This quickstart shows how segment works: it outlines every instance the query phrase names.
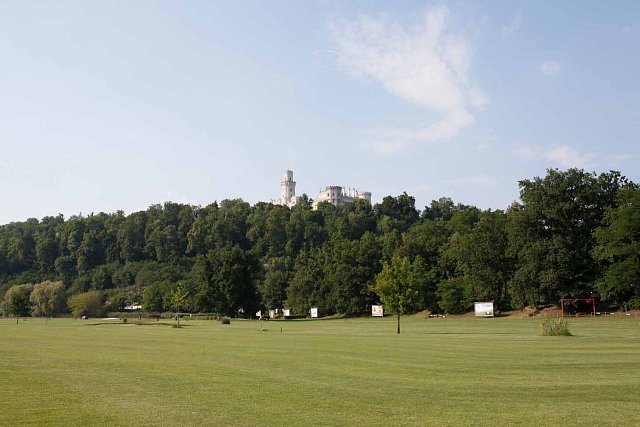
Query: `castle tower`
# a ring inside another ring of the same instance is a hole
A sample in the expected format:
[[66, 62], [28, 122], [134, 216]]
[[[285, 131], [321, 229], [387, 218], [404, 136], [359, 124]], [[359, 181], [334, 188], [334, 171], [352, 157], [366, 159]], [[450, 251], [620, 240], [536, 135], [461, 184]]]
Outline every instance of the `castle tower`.
[[280, 204], [286, 206], [291, 206], [295, 205], [296, 201], [295, 190], [296, 183], [293, 179], [293, 173], [290, 169], [283, 172], [283, 180], [281, 181], [280, 192]]
[[367, 201], [371, 204], [371, 192], [365, 191], [356, 191], [356, 197], [360, 199], [363, 199]]

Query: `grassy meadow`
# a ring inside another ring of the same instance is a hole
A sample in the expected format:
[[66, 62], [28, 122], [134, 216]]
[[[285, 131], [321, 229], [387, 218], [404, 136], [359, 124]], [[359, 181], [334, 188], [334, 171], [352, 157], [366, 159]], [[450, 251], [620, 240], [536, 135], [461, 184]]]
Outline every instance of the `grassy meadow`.
[[16, 325], [15, 319], [0, 319], [0, 425], [121, 426], [142, 425], [506, 425], [640, 425], [640, 318], [574, 318], [568, 321], [573, 337], [541, 337], [539, 318], [502, 318], [488, 319], [456, 318], [434, 319], [402, 318], [402, 335], [396, 335], [394, 318], [279, 321], [232, 320], [230, 325], [204, 320], [184, 321], [182, 329], [172, 328], [167, 320], [140, 325], [110, 321], [58, 319], [29, 319]]

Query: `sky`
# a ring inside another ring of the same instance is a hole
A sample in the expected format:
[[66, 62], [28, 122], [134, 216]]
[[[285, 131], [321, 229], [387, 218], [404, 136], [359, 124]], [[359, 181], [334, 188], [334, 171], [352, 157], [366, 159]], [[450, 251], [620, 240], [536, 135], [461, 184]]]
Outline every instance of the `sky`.
[[405, 192], [415, 197], [418, 210], [441, 196], [485, 209], [505, 209], [519, 197], [518, 181], [545, 175], [547, 169], [576, 167], [597, 173], [615, 170], [640, 183], [640, 1], [452, 1], [448, 2], [386, 1], [114, 1], [4, 1], [0, 8], [0, 224], [47, 216], [142, 210], [152, 204], [170, 201], [204, 206], [231, 197], [253, 203], [277, 199], [283, 170], [293, 169], [299, 195], [306, 192], [313, 199], [324, 186], [339, 185], [372, 192], [373, 203]]

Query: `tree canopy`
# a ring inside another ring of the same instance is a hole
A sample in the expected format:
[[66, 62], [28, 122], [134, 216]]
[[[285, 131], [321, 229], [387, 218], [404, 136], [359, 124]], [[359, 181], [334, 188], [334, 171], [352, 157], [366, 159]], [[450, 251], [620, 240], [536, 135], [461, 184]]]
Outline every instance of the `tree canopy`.
[[[60, 306], [61, 291], [65, 298], [96, 291], [108, 310], [122, 309], [125, 305], [142, 303], [145, 310], [173, 311], [172, 297], [178, 287], [187, 291], [186, 311], [211, 312], [228, 316], [247, 316], [261, 309], [288, 308], [295, 314], [306, 314], [311, 307], [320, 307], [324, 313], [365, 314], [383, 298], [373, 290], [386, 265], [386, 275], [407, 260], [415, 277], [415, 288], [423, 298], [419, 308], [448, 313], [468, 311], [476, 300], [494, 300], [500, 310], [519, 309], [526, 305], [553, 304], [563, 297], [596, 296], [613, 307], [620, 307], [639, 295], [640, 266], [638, 243], [638, 188], [617, 172], [597, 174], [578, 169], [548, 170], [545, 176], [520, 181], [520, 200], [503, 210], [483, 210], [442, 197], [419, 210], [412, 195], [387, 196], [373, 206], [363, 200], [341, 206], [321, 202], [316, 211], [307, 197], [291, 208], [262, 202], [251, 205], [240, 199], [218, 201], [204, 207], [167, 202], [126, 216], [122, 211], [65, 217], [61, 215], [0, 225], [0, 291], [5, 315], [20, 313], [47, 316], [68, 309]], [[33, 283], [47, 285], [16, 288], [12, 287]]]

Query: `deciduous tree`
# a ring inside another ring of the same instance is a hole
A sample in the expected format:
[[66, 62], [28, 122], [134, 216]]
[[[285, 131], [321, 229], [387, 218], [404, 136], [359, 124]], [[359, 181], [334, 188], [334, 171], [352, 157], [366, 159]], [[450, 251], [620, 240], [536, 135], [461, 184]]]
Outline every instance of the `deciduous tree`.
[[607, 210], [603, 220], [603, 225], [594, 231], [596, 245], [593, 250], [594, 258], [605, 265], [605, 271], [596, 284], [596, 288], [603, 299], [621, 305], [633, 295], [640, 296], [640, 188], [636, 187], [621, 188], [616, 199], [618, 207]]
[[390, 263], [383, 263], [382, 271], [376, 276], [376, 281], [375, 285], [372, 289], [379, 297], [385, 309], [386, 310], [397, 316], [397, 334], [400, 334], [400, 316], [408, 313], [419, 308], [423, 302], [423, 297], [420, 291], [421, 285], [420, 279], [416, 273], [415, 267], [408, 258], [395, 255]]
[[29, 299], [33, 307], [33, 314], [36, 316], [50, 317], [60, 313], [65, 309], [65, 290], [62, 282], [45, 281], [35, 285]]
[[100, 291], [95, 290], [87, 292], [73, 295], [68, 299], [67, 304], [71, 311], [74, 317], [89, 316], [98, 316], [102, 314], [103, 303], [102, 302], [102, 295]]
[[31, 308], [29, 300], [33, 289], [33, 284], [23, 284], [21, 285], [13, 285], [6, 293], [3, 300], [3, 304], [5, 313], [16, 316], [17, 320], [21, 317], [29, 316], [31, 312]]

